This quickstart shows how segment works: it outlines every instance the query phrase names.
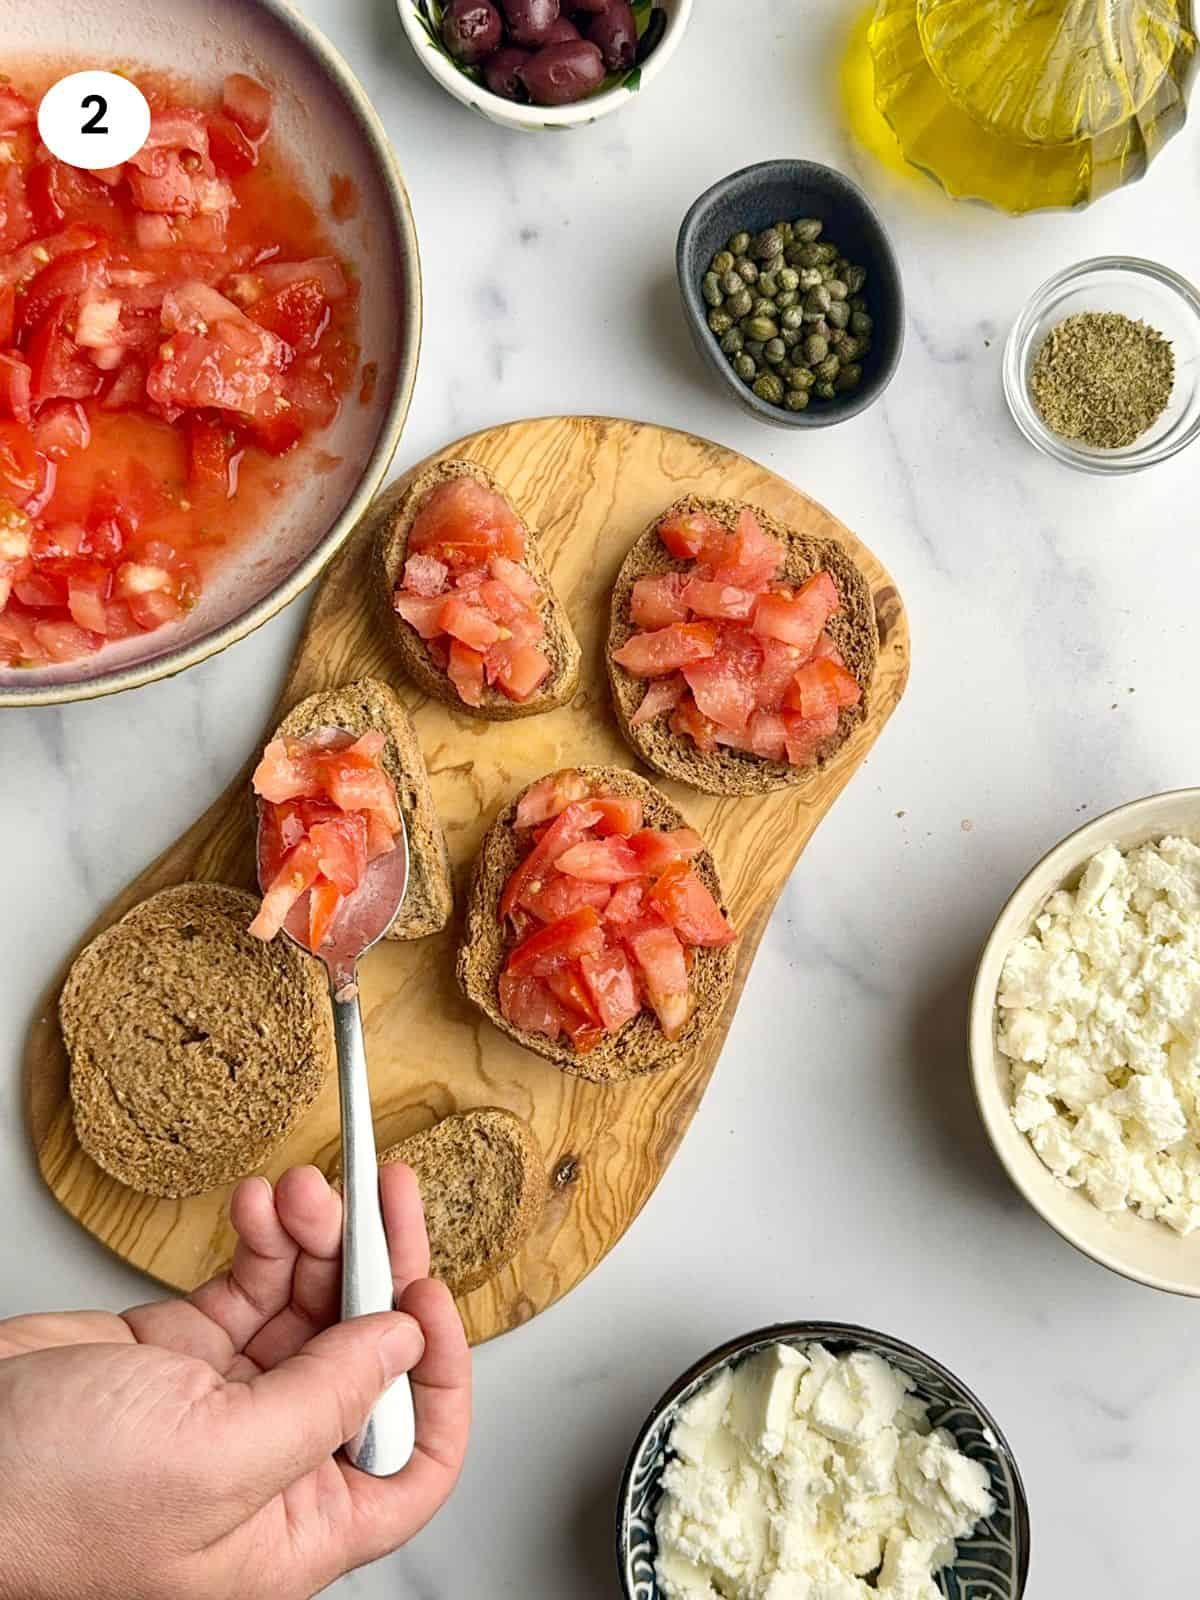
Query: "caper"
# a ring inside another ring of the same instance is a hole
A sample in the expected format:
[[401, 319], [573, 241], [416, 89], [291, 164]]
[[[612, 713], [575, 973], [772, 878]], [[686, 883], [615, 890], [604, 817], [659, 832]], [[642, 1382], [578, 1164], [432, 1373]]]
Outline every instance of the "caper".
[[711, 266], [711, 270], [720, 276], [732, 270], [734, 265], [734, 257], [732, 252], [727, 249], [718, 253], [713, 259]]
[[718, 280], [720, 290], [723, 295], [733, 295], [740, 291], [744, 285], [741, 278], [737, 272], [731, 269]]
[[751, 240], [750, 234], [744, 231], [740, 231], [729, 239], [727, 246], [728, 251], [735, 257], [745, 255], [750, 248]]
[[834, 383], [831, 381], [822, 381], [815, 382], [812, 392], [819, 398], [826, 400], [832, 400], [835, 396], [836, 392]]
[[753, 296], [748, 288], [742, 286], [737, 292], [729, 296], [725, 301], [725, 309], [735, 318], [739, 320], [751, 314], [753, 305]]
[[775, 225], [780, 234], [785, 246], [793, 242], [794, 234], [793, 227], [790, 222], [784, 221]]
[[812, 388], [815, 382], [815, 373], [807, 366], [797, 366], [793, 367], [790, 376], [790, 380], [792, 388], [807, 389]]
[[733, 319], [728, 312], [721, 308], [713, 308], [708, 313], [707, 320], [710, 328], [714, 334], [722, 335], [729, 331], [734, 325]]
[[724, 296], [722, 284], [714, 272], [708, 272], [702, 280], [702, 295], [707, 304], [711, 307], [721, 306]]
[[832, 300], [843, 302], [847, 299], [848, 291], [846, 283], [840, 278], [835, 277], [829, 280], [825, 287]]
[[757, 282], [759, 271], [757, 264], [747, 256], [743, 255], [737, 258], [735, 262], [735, 269], [745, 284], [753, 284]]
[[846, 283], [849, 295], [858, 295], [865, 283], [867, 275], [866, 269], [853, 263], [847, 263], [843, 273], [843, 278]]
[[827, 242], [822, 242], [812, 247], [816, 252], [815, 260], [817, 264], [829, 263], [837, 259], [838, 253], [835, 246]]
[[720, 341], [720, 349], [727, 355], [736, 355], [742, 352], [743, 344], [743, 336], [738, 328], [732, 327], [725, 332]]
[[826, 317], [822, 316], [816, 319], [806, 318], [805, 328], [807, 333], [816, 334], [828, 340], [833, 333]]
[[857, 387], [861, 381], [862, 375], [862, 367], [857, 364], [849, 364], [841, 369], [835, 382], [835, 390], [839, 392], [846, 392]]
[[802, 337], [801, 329], [782, 327], [780, 337], [788, 350], [792, 350]]
[[808, 292], [803, 302], [803, 309], [806, 316], [810, 319], [824, 316], [831, 306], [832, 302], [827, 290], [823, 287], [818, 287]]
[[746, 339], [744, 341], [744, 351], [751, 356], [756, 363], [762, 360], [764, 348], [764, 342]]
[[845, 329], [848, 325], [851, 315], [848, 305], [845, 301], [835, 300], [827, 314], [827, 319], [834, 329]]
[[776, 306], [782, 311], [795, 306], [799, 303], [800, 295], [798, 290], [781, 290], [775, 297]]
[[849, 329], [856, 337], [868, 337], [873, 330], [873, 319], [864, 311], [854, 310], [851, 314], [849, 321]]
[[860, 342], [846, 332], [835, 332], [830, 341], [830, 348], [839, 358], [843, 364], [854, 361], [861, 352]]
[[774, 320], [767, 316], [753, 316], [742, 322], [742, 330], [746, 338], [764, 344], [768, 341], [777, 337], [779, 330]]
[[774, 319], [777, 313], [777, 308], [775, 300], [766, 296], [759, 296], [754, 301], [751, 315], [767, 317]]
[[833, 263], [825, 263], [819, 269], [822, 283], [826, 285], [837, 278], [838, 274], [838, 269]]
[[865, 297], [860, 294], [858, 295], [852, 295], [849, 303], [852, 311], [865, 312], [869, 309]]
[[754, 243], [754, 255], [761, 262], [768, 262], [780, 255], [784, 248], [784, 242], [777, 228], [771, 227], [766, 229], [758, 235]]
[[789, 265], [779, 269], [776, 275], [779, 289], [786, 292], [796, 290], [799, 286], [799, 273]]
[[802, 218], [795, 221], [792, 226], [794, 237], [802, 243], [809, 244], [816, 242], [819, 238], [823, 230], [823, 223], [817, 218]]
[[769, 297], [773, 297], [778, 293], [780, 286], [775, 273], [770, 271], [762, 271], [760, 275], [757, 286], [760, 294]]
[[839, 357], [831, 354], [817, 364], [815, 368], [815, 373], [818, 380], [823, 381], [833, 381], [837, 377], [841, 367]]
[[813, 364], [823, 361], [829, 355], [829, 344], [825, 337], [814, 333], [805, 338], [803, 342], [803, 350], [806, 361]]
[[822, 247], [814, 243], [808, 243], [798, 246], [794, 246], [789, 254], [789, 263], [799, 268], [812, 269], [820, 266], [824, 258], [821, 253]]
[[820, 286], [822, 282], [821, 272], [818, 267], [803, 268], [798, 274], [799, 282], [798, 286], [801, 291], [807, 292]]
[[736, 356], [733, 363], [734, 369], [740, 379], [749, 384], [757, 375], [758, 369], [755, 359], [748, 353], [744, 352]]
[[790, 389], [785, 392], [784, 399], [784, 405], [789, 411], [796, 412], [805, 410], [809, 403], [809, 393], [803, 389]]
[[772, 404], [778, 405], [783, 401], [785, 390], [782, 382], [774, 373], [764, 373], [757, 378], [753, 385], [753, 392], [760, 398]]
[[777, 337], [766, 342], [764, 346], [764, 358], [767, 363], [773, 366], [781, 365], [786, 357], [787, 349], [782, 339]]

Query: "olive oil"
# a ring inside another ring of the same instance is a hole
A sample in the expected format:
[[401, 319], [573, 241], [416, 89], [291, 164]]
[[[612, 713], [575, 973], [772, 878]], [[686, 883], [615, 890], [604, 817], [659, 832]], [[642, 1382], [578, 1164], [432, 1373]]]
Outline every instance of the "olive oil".
[[[843, 71], [843, 85], [861, 101], [870, 88], [877, 109], [893, 132], [901, 157], [935, 177], [952, 196], [980, 199], [1009, 212], [1083, 205], [1138, 177], [1184, 119], [1186, 94], [1196, 51], [1190, 0], [878, 0], [866, 34], [873, 75]], [[855, 127], [872, 127], [865, 106], [851, 104], [851, 121]]]

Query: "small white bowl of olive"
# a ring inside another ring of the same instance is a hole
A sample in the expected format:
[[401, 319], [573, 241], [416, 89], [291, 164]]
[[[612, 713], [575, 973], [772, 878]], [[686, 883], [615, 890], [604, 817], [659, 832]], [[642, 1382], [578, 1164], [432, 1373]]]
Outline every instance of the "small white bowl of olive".
[[884, 391], [897, 365], [903, 340], [904, 304], [898, 265], [884, 227], [862, 192], [846, 176], [815, 162], [778, 159], [748, 167], [718, 182], [696, 200], [684, 219], [677, 241], [677, 271], [687, 322], [698, 352], [740, 405], [762, 420], [780, 427], [807, 428], [826, 426], [859, 414]]
[[630, 104], [666, 66], [678, 47], [691, 14], [693, 0], [396, 0], [401, 22], [419, 60], [434, 79], [454, 97], [501, 126], [527, 131], [585, 126]]

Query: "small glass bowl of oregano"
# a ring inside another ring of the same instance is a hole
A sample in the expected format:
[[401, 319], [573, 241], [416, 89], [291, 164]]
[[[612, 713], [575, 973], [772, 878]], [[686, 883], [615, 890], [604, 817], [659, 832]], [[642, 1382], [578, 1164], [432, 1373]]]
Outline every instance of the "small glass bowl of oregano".
[[1004, 388], [1009, 407], [1020, 430], [1040, 450], [1068, 466], [1101, 475], [1142, 470], [1177, 453], [1200, 434], [1200, 294], [1190, 282], [1166, 266], [1145, 259], [1110, 256], [1080, 262], [1049, 279], [1033, 294], [1011, 331], [1004, 354]]

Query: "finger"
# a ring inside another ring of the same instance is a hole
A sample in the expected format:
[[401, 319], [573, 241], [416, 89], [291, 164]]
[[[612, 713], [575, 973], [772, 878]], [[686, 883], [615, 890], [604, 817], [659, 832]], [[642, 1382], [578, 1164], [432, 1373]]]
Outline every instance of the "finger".
[[280, 1223], [296, 1250], [288, 1295], [276, 1314], [246, 1346], [245, 1354], [265, 1371], [297, 1353], [313, 1335], [337, 1320], [340, 1313], [341, 1199], [316, 1167], [309, 1166], [289, 1170], [276, 1185], [275, 1202]]
[[411, 1283], [429, 1275], [430, 1253], [423, 1207], [417, 1178], [412, 1169], [402, 1163], [390, 1163], [380, 1168], [380, 1193], [395, 1293], [398, 1300]]
[[256, 1509], [322, 1463], [361, 1428], [377, 1398], [392, 1379], [415, 1366], [424, 1351], [424, 1334], [414, 1316], [388, 1312], [353, 1319], [322, 1331], [293, 1356], [245, 1383], [227, 1383], [198, 1406], [192, 1422], [206, 1445], [221, 1460], [223, 1476], [232, 1496], [248, 1509]]
[[372, 1478], [339, 1461], [356, 1513], [347, 1529], [344, 1567], [356, 1566], [380, 1558], [414, 1536], [444, 1504], [458, 1479], [466, 1452], [471, 1416], [471, 1357], [462, 1323], [450, 1291], [442, 1284], [427, 1279], [412, 1284], [401, 1298], [401, 1307], [421, 1325], [425, 1339], [424, 1355], [410, 1373], [415, 1419], [415, 1448], [411, 1460], [400, 1473], [390, 1478]]
[[107, 1312], [82, 1311], [66, 1313], [42, 1313], [22, 1315], [0, 1321], [0, 1359], [46, 1349], [78, 1344], [125, 1343], [132, 1340], [132, 1331], [122, 1318]]
[[237, 1185], [230, 1204], [230, 1219], [239, 1239], [229, 1270], [201, 1286], [189, 1298], [190, 1304], [224, 1330], [235, 1353], [243, 1351], [260, 1329], [288, 1303], [299, 1249], [280, 1220], [274, 1191], [266, 1178], [254, 1177]]

